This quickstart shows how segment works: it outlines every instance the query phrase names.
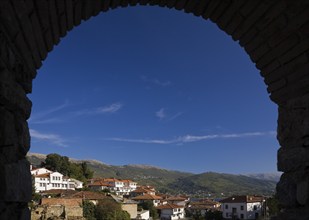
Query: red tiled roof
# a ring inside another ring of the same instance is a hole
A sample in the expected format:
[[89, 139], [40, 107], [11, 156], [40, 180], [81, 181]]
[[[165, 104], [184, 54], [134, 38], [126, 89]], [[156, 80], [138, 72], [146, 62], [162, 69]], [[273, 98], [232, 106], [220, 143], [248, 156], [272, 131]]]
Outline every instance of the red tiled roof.
[[52, 173], [43, 173], [45, 174], [34, 175], [34, 177], [42, 178], [46, 178], [50, 177], [50, 174]]
[[41, 205], [55, 205], [72, 206], [76, 206], [80, 207], [82, 203], [82, 199], [74, 198], [42, 198], [41, 203]]
[[176, 204], [166, 203], [168, 204], [161, 205], [156, 207], [156, 209], [170, 209], [181, 208], [185, 208], [183, 206], [175, 205]]
[[187, 198], [179, 197], [169, 197], [165, 200], [170, 201], [185, 201], [186, 199]]
[[263, 201], [263, 197], [261, 196], [231, 196], [233, 197], [229, 197], [220, 201], [222, 203], [248, 203], [261, 202]]
[[142, 195], [132, 198], [132, 200], [160, 200], [163, 198], [155, 195], [145, 194], [146, 195]]
[[97, 181], [93, 183], [87, 185], [90, 186], [111, 186], [113, 185], [109, 184], [108, 183], [101, 180], [102, 181]]
[[135, 190], [131, 192], [136, 193], [147, 193], [152, 192], [154, 191], [142, 188], [138, 188]]

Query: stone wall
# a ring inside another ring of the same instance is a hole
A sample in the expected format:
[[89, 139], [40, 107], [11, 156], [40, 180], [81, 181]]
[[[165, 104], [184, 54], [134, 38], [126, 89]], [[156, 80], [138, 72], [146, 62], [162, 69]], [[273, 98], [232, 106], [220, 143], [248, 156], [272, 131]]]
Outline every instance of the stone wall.
[[78, 25], [101, 12], [105, 12], [111, 9], [139, 5], [151, 5], [165, 7], [191, 13], [203, 19], [209, 19], [241, 45], [259, 70], [264, 80], [271, 99], [279, 105], [278, 136], [281, 147], [278, 153], [278, 169], [284, 172], [278, 187], [278, 194], [285, 211], [281, 219], [304, 219], [308, 216], [306, 212], [308, 205], [308, 187], [307, 170], [309, 158], [307, 149], [308, 141], [309, 47], [309, 0], [262, 0], [256, 1], [236, 0], [94, 0], [0, 0], [0, 187], [0, 220], [30, 219], [27, 203], [31, 198], [31, 179], [28, 162], [24, 158], [30, 146], [30, 137], [27, 123], [31, 110], [31, 103], [26, 94], [30, 93], [32, 88], [32, 81], [48, 54], [73, 27]]
[[83, 220], [83, 216], [82, 199], [70, 198], [43, 198], [40, 205], [31, 210], [31, 219], [34, 220], [38, 220], [59, 219], [72, 219], [76, 220], [80, 219]]

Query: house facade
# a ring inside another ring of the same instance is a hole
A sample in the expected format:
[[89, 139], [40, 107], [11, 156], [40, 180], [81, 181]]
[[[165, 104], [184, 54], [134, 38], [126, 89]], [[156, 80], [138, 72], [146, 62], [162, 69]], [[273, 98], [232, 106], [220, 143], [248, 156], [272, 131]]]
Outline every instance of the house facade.
[[84, 184], [80, 181], [73, 179], [71, 179], [58, 172], [53, 172], [45, 168], [41, 168], [37, 169], [31, 170], [31, 175], [32, 173], [35, 189], [36, 192], [40, 192], [49, 190], [54, 189], [67, 189], [74, 190], [77, 188], [82, 188]]
[[234, 196], [221, 200], [221, 209], [223, 214], [222, 214], [224, 219], [243, 219], [248, 220], [253, 219], [257, 219], [261, 216], [262, 216], [264, 198], [260, 196]]
[[137, 188], [137, 183], [133, 181], [129, 180], [121, 180], [114, 178], [108, 178], [106, 179], [93, 179], [89, 181], [88, 188], [95, 190], [101, 190], [108, 189], [112, 192], [113, 192], [117, 195], [123, 196], [121, 195], [128, 195]]
[[137, 203], [141, 203], [145, 202], [150, 201], [152, 202], [154, 206], [158, 206], [160, 203], [162, 199], [162, 197], [154, 195], [146, 194], [145, 195], [141, 195], [136, 197], [133, 197], [132, 200], [139, 202]]
[[180, 206], [175, 204], [167, 203], [167, 204], [156, 207], [157, 210], [158, 208], [160, 215], [160, 220], [176, 220], [183, 219], [185, 216], [184, 206]]

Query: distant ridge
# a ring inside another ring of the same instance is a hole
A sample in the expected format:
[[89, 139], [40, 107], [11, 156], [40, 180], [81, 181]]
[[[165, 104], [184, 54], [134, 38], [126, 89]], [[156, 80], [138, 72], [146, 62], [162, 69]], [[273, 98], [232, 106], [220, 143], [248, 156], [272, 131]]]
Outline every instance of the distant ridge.
[[[131, 179], [143, 185], [151, 185], [155, 187], [162, 193], [185, 194], [204, 197], [206, 192], [209, 195], [217, 197], [232, 195], [254, 194], [267, 195], [272, 195], [274, 194], [277, 181], [279, 174], [275, 175], [265, 174], [253, 174], [239, 175], [209, 172], [198, 174], [170, 170], [148, 165], [133, 164], [120, 166], [109, 165], [97, 160], [80, 160], [69, 158], [73, 162], [79, 163], [86, 162], [88, 166], [94, 173], [95, 177], [107, 178], [112, 177], [120, 179]], [[28, 153], [27, 158], [34, 165], [39, 166], [45, 159], [47, 155], [34, 153]]]

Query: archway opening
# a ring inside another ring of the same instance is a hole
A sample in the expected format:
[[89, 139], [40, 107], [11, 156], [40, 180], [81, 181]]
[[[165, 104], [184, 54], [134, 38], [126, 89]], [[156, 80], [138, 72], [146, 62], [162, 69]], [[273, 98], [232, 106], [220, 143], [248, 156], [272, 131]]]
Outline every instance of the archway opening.
[[32, 117], [29, 122], [33, 139], [31, 151], [45, 154], [54, 152], [80, 159], [95, 159], [114, 165], [137, 164], [147, 164], [169, 169], [197, 173], [208, 171], [239, 174], [276, 171], [276, 154], [278, 146], [276, 138], [276, 107], [269, 99], [264, 85], [259, 74], [243, 49], [215, 26], [191, 15], [186, 15], [181, 12], [153, 7], [133, 7], [125, 10], [121, 9], [102, 14], [88, 21], [72, 31], [49, 56], [34, 82], [34, 93], [30, 97], [34, 103]]

